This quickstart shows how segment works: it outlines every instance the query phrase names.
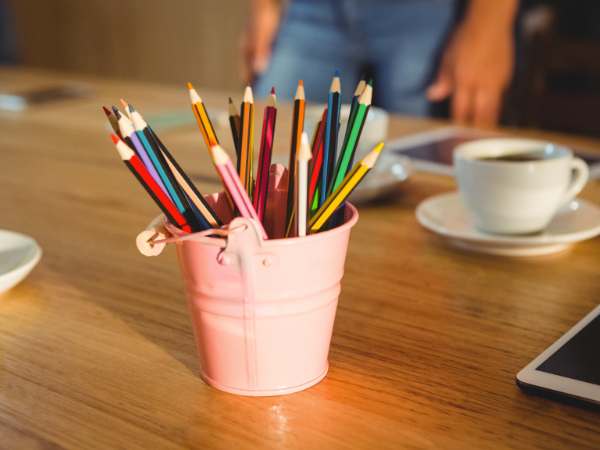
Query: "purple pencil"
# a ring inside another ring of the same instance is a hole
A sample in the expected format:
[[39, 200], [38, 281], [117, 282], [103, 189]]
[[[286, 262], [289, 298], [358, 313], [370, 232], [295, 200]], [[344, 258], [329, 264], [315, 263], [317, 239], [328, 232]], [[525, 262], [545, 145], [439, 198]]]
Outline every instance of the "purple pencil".
[[131, 121], [117, 109], [115, 113], [117, 117], [120, 131], [124, 139], [129, 139], [133, 145], [135, 151], [139, 156], [152, 177], [163, 191], [168, 195], [168, 192], [163, 183], [138, 137]]

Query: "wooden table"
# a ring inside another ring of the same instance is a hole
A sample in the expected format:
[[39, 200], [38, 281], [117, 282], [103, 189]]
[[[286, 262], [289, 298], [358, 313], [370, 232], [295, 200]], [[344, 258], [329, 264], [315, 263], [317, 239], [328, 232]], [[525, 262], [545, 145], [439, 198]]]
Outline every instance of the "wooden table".
[[[390, 200], [361, 208], [361, 218], [352, 236], [330, 354], [330, 373], [322, 383], [304, 392], [284, 397], [246, 398], [222, 393], [205, 385], [200, 378], [182, 284], [173, 248], [156, 258], [144, 258], [135, 250], [134, 237], [157, 212], [120, 162], [108, 138], [100, 107], [125, 96], [149, 116], [161, 110], [188, 109], [185, 88], [88, 79], [95, 92], [91, 98], [40, 107], [21, 114], [0, 113], [0, 226], [33, 235], [44, 249], [43, 260], [27, 280], [0, 298], [0, 449], [72, 448], [122, 449], [379, 448], [600, 448], [600, 414], [522, 394], [514, 382], [514, 374], [600, 301], [599, 239], [584, 242], [565, 254], [533, 259], [509, 259], [462, 252], [450, 248], [417, 224], [413, 210], [427, 196], [456, 188], [450, 178], [415, 174]], [[164, 131], [162, 136], [206, 193], [219, 187], [196, 126], [192, 124]], [[13, 90], [66, 79], [58, 74], [17, 70], [0, 71], [0, 84]], [[390, 136], [441, 125], [431, 121], [393, 118]], [[600, 149], [600, 142], [563, 136], [545, 135], [565, 142]], [[206, 99], [212, 110], [226, 106], [226, 96], [215, 92]], [[585, 198], [600, 201], [600, 185], [593, 181], [585, 191]], [[287, 142], [288, 120], [280, 118], [278, 142]]]

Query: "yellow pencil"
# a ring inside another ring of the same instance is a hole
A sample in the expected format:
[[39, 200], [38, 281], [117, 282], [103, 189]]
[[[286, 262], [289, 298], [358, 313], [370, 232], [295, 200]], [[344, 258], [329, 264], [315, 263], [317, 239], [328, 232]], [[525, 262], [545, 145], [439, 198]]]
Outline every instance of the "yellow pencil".
[[351, 193], [354, 189], [372, 168], [375, 164], [384, 145], [382, 142], [374, 147], [372, 151], [363, 158], [346, 176], [340, 184], [328, 197], [323, 204], [317, 211], [311, 219], [309, 223], [309, 231], [312, 233], [319, 231], [325, 225], [328, 220]]
[[187, 82], [187, 86], [189, 91], [190, 100], [192, 105], [192, 109], [205, 142], [208, 149], [219, 143], [216, 134], [206, 110], [203, 102], [191, 83]]

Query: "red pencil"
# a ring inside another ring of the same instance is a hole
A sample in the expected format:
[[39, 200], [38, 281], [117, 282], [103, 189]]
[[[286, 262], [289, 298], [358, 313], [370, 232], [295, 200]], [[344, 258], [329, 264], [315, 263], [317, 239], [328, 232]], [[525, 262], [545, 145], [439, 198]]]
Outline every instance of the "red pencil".
[[140, 183], [160, 208], [171, 223], [177, 226], [184, 231], [191, 232], [191, 227], [187, 224], [186, 220], [170, 199], [158, 185], [152, 177], [138, 156], [116, 135], [112, 133], [111, 137], [124, 163], [136, 177]]
[[263, 118], [263, 124], [259, 157], [255, 188], [253, 198], [253, 205], [261, 222], [263, 221], [265, 212], [268, 193], [268, 185], [274, 135], [277, 114], [275, 90], [272, 87], [269, 104], [265, 108]]
[[327, 108], [325, 108], [320, 123], [319, 121], [312, 148], [313, 161], [311, 167], [309, 186], [309, 193], [308, 197], [309, 201], [309, 207], [312, 205], [317, 186], [319, 183], [321, 170], [323, 161], [324, 135], [326, 124]]

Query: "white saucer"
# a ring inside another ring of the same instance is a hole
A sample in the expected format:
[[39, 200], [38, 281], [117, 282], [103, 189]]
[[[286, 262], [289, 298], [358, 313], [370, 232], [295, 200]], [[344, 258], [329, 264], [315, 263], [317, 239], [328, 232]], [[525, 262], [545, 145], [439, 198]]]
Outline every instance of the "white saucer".
[[593, 204], [581, 199], [574, 200], [560, 210], [546, 229], [538, 234], [524, 235], [496, 235], [486, 233], [475, 228], [474, 224], [460, 197], [458, 191], [435, 196], [425, 200], [417, 207], [416, 214], [418, 222], [428, 229], [449, 239], [452, 245], [469, 250], [485, 253], [512, 256], [527, 256], [544, 255], [562, 251], [577, 242], [594, 237], [600, 234], [600, 208]]
[[42, 253], [41, 249], [34, 239], [28, 236], [15, 232], [4, 230], [0, 230], [0, 293], [7, 291], [25, 278], [40, 260]]

